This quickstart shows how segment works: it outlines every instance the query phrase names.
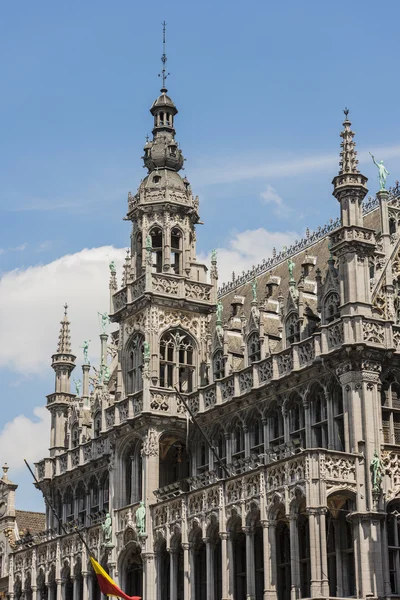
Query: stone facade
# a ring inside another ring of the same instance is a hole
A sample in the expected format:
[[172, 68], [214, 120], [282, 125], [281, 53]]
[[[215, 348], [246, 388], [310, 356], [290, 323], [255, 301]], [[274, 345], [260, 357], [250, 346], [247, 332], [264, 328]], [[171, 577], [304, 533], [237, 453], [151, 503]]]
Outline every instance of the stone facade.
[[[218, 289], [217, 257], [213, 252], [210, 271], [196, 260], [196, 230], [199, 202], [187, 180], [179, 175], [184, 159], [175, 137], [174, 120], [178, 111], [164, 87], [150, 110], [154, 119], [153, 139], [145, 144], [143, 160], [148, 172], [135, 195], [129, 194], [127, 220], [132, 221], [131, 240], [119, 288], [115, 267], [110, 265], [110, 317], [118, 328], [112, 335], [100, 335], [102, 364], [91, 379], [91, 366], [84, 363], [82, 394], [71, 394], [70, 378], [76, 362], [70, 346], [70, 326], [66, 310], [52, 364], [56, 374], [55, 391], [47, 397], [52, 417], [50, 455], [36, 465], [38, 481], [52, 501], [62, 525], [47, 509], [45, 532], [15, 547], [10, 556], [9, 596], [34, 600], [93, 600], [101, 597], [78, 528], [91, 551], [127, 594], [140, 594], [147, 600], [255, 600], [344, 597], [374, 598], [400, 595], [400, 301], [400, 192], [398, 186], [365, 201], [367, 179], [358, 171], [354, 137], [347, 114], [343, 125], [339, 174], [333, 180], [340, 218], [245, 273]], [[108, 512], [112, 518], [111, 541], [101, 527]], [[189, 419], [181, 394], [203, 432]], [[145, 520], [137, 513], [141, 500], [145, 507]]]

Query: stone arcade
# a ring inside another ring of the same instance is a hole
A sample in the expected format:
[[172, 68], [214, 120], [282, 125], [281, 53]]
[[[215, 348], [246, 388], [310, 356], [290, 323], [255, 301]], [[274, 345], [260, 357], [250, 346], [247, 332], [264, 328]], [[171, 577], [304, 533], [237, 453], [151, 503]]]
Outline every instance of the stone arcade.
[[[37, 476], [70, 533], [65, 535], [48, 509], [45, 531], [15, 545], [9, 557], [9, 596], [18, 600], [94, 600], [101, 597], [86, 554], [75, 530], [78, 526], [95, 556], [127, 594], [141, 594], [145, 600], [289, 600], [336, 597], [380, 598], [400, 594], [400, 300], [400, 193], [398, 185], [365, 201], [367, 179], [358, 171], [354, 137], [347, 114], [343, 125], [339, 172], [332, 182], [341, 217], [237, 278], [217, 290], [217, 254], [212, 255], [209, 282], [206, 267], [195, 260], [199, 202], [186, 178], [178, 174], [185, 160], [175, 138], [176, 107], [164, 86], [150, 110], [154, 120], [153, 139], [145, 144], [143, 160], [148, 172], [135, 195], [128, 194], [128, 218], [132, 223], [130, 248], [124, 265], [122, 287], [118, 288], [115, 264], [110, 265], [110, 319], [119, 328], [111, 336], [101, 333], [101, 364], [89, 392], [90, 364], [82, 365], [82, 392], [71, 393], [71, 376], [76, 359], [71, 350], [67, 309], [62, 321], [58, 347], [52, 358], [56, 389], [46, 398], [52, 419], [49, 456], [37, 464]], [[228, 471], [228, 478], [186, 413], [173, 387], [178, 386]]]

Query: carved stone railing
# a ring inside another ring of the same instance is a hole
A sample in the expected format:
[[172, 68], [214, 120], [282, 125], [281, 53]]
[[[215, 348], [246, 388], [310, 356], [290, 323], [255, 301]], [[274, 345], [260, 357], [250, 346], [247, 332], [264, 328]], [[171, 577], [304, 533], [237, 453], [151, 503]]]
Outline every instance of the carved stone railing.
[[282, 352], [274, 355], [277, 365], [278, 372], [279, 376], [284, 376], [290, 373], [293, 369], [293, 359], [292, 348], [290, 347]]
[[76, 448], [68, 450], [64, 453], [51, 458], [47, 458], [37, 463], [36, 464], [36, 475], [39, 481], [46, 479], [50, 479], [55, 476], [65, 473], [89, 462], [100, 458], [105, 455], [109, 454], [110, 450], [109, 441], [107, 437], [99, 437], [82, 444]]
[[217, 382], [217, 386], [219, 387], [221, 396], [221, 401], [226, 402], [232, 399], [235, 394], [235, 390], [234, 377], [235, 376], [231, 375]]
[[179, 397], [178, 397], [174, 389], [157, 388], [153, 387], [150, 390], [150, 396], [148, 399], [148, 404], [144, 404], [143, 410], [162, 415], [164, 414], [170, 416], [179, 416], [183, 417], [186, 416], [186, 410]]
[[153, 292], [171, 296], [179, 296], [184, 295], [179, 293], [179, 288], [183, 282], [175, 277], [170, 276], [166, 274], [158, 274], [152, 273], [152, 290]]
[[135, 502], [120, 509], [115, 510], [114, 515], [115, 515], [116, 523], [115, 527], [117, 532], [123, 531], [127, 526], [132, 526], [130, 527], [136, 528], [136, 519], [135, 517], [137, 508], [139, 507], [139, 502]]
[[116, 313], [120, 310], [124, 308], [126, 306], [128, 299], [128, 294], [127, 289], [126, 287], [116, 292], [113, 296], [113, 312]]
[[239, 393], [244, 394], [250, 392], [253, 386], [254, 381], [253, 374], [253, 366], [251, 366], [246, 368], [239, 372]]
[[271, 356], [257, 363], [258, 375], [258, 379], [260, 384], [264, 384], [270, 382], [273, 377], [273, 365], [272, 356]]

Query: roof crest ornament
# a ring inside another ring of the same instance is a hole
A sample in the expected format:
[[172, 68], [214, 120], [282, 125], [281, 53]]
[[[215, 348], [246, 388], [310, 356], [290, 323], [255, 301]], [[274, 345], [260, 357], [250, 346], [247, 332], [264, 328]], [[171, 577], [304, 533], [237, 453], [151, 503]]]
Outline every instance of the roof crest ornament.
[[158, 76], [162, 78], [162, 87], [160, 91], [163, 93], [167, 93], [166, 85], [166, 81], [167, 77], [171, 74], [166, 71], [167, 56], [166, 53], [166, 23], [165, 21], [162, 23], [163, 27], [163, 53], [161, 58], [162, 64], [162, 70], [160, 74]]

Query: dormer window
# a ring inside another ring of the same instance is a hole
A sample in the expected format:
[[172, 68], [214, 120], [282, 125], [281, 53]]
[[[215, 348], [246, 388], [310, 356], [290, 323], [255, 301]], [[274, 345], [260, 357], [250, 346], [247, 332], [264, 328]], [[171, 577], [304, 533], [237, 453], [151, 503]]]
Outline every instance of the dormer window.
[[170, 154], [172, 157], [176, 157], [177, 150], [176, 146], [170, 146], [169, 149]]
[[161, 180], [161, 176], [157, 175], [156, 174], [153, 178], [153, 183], [158, 184]]

